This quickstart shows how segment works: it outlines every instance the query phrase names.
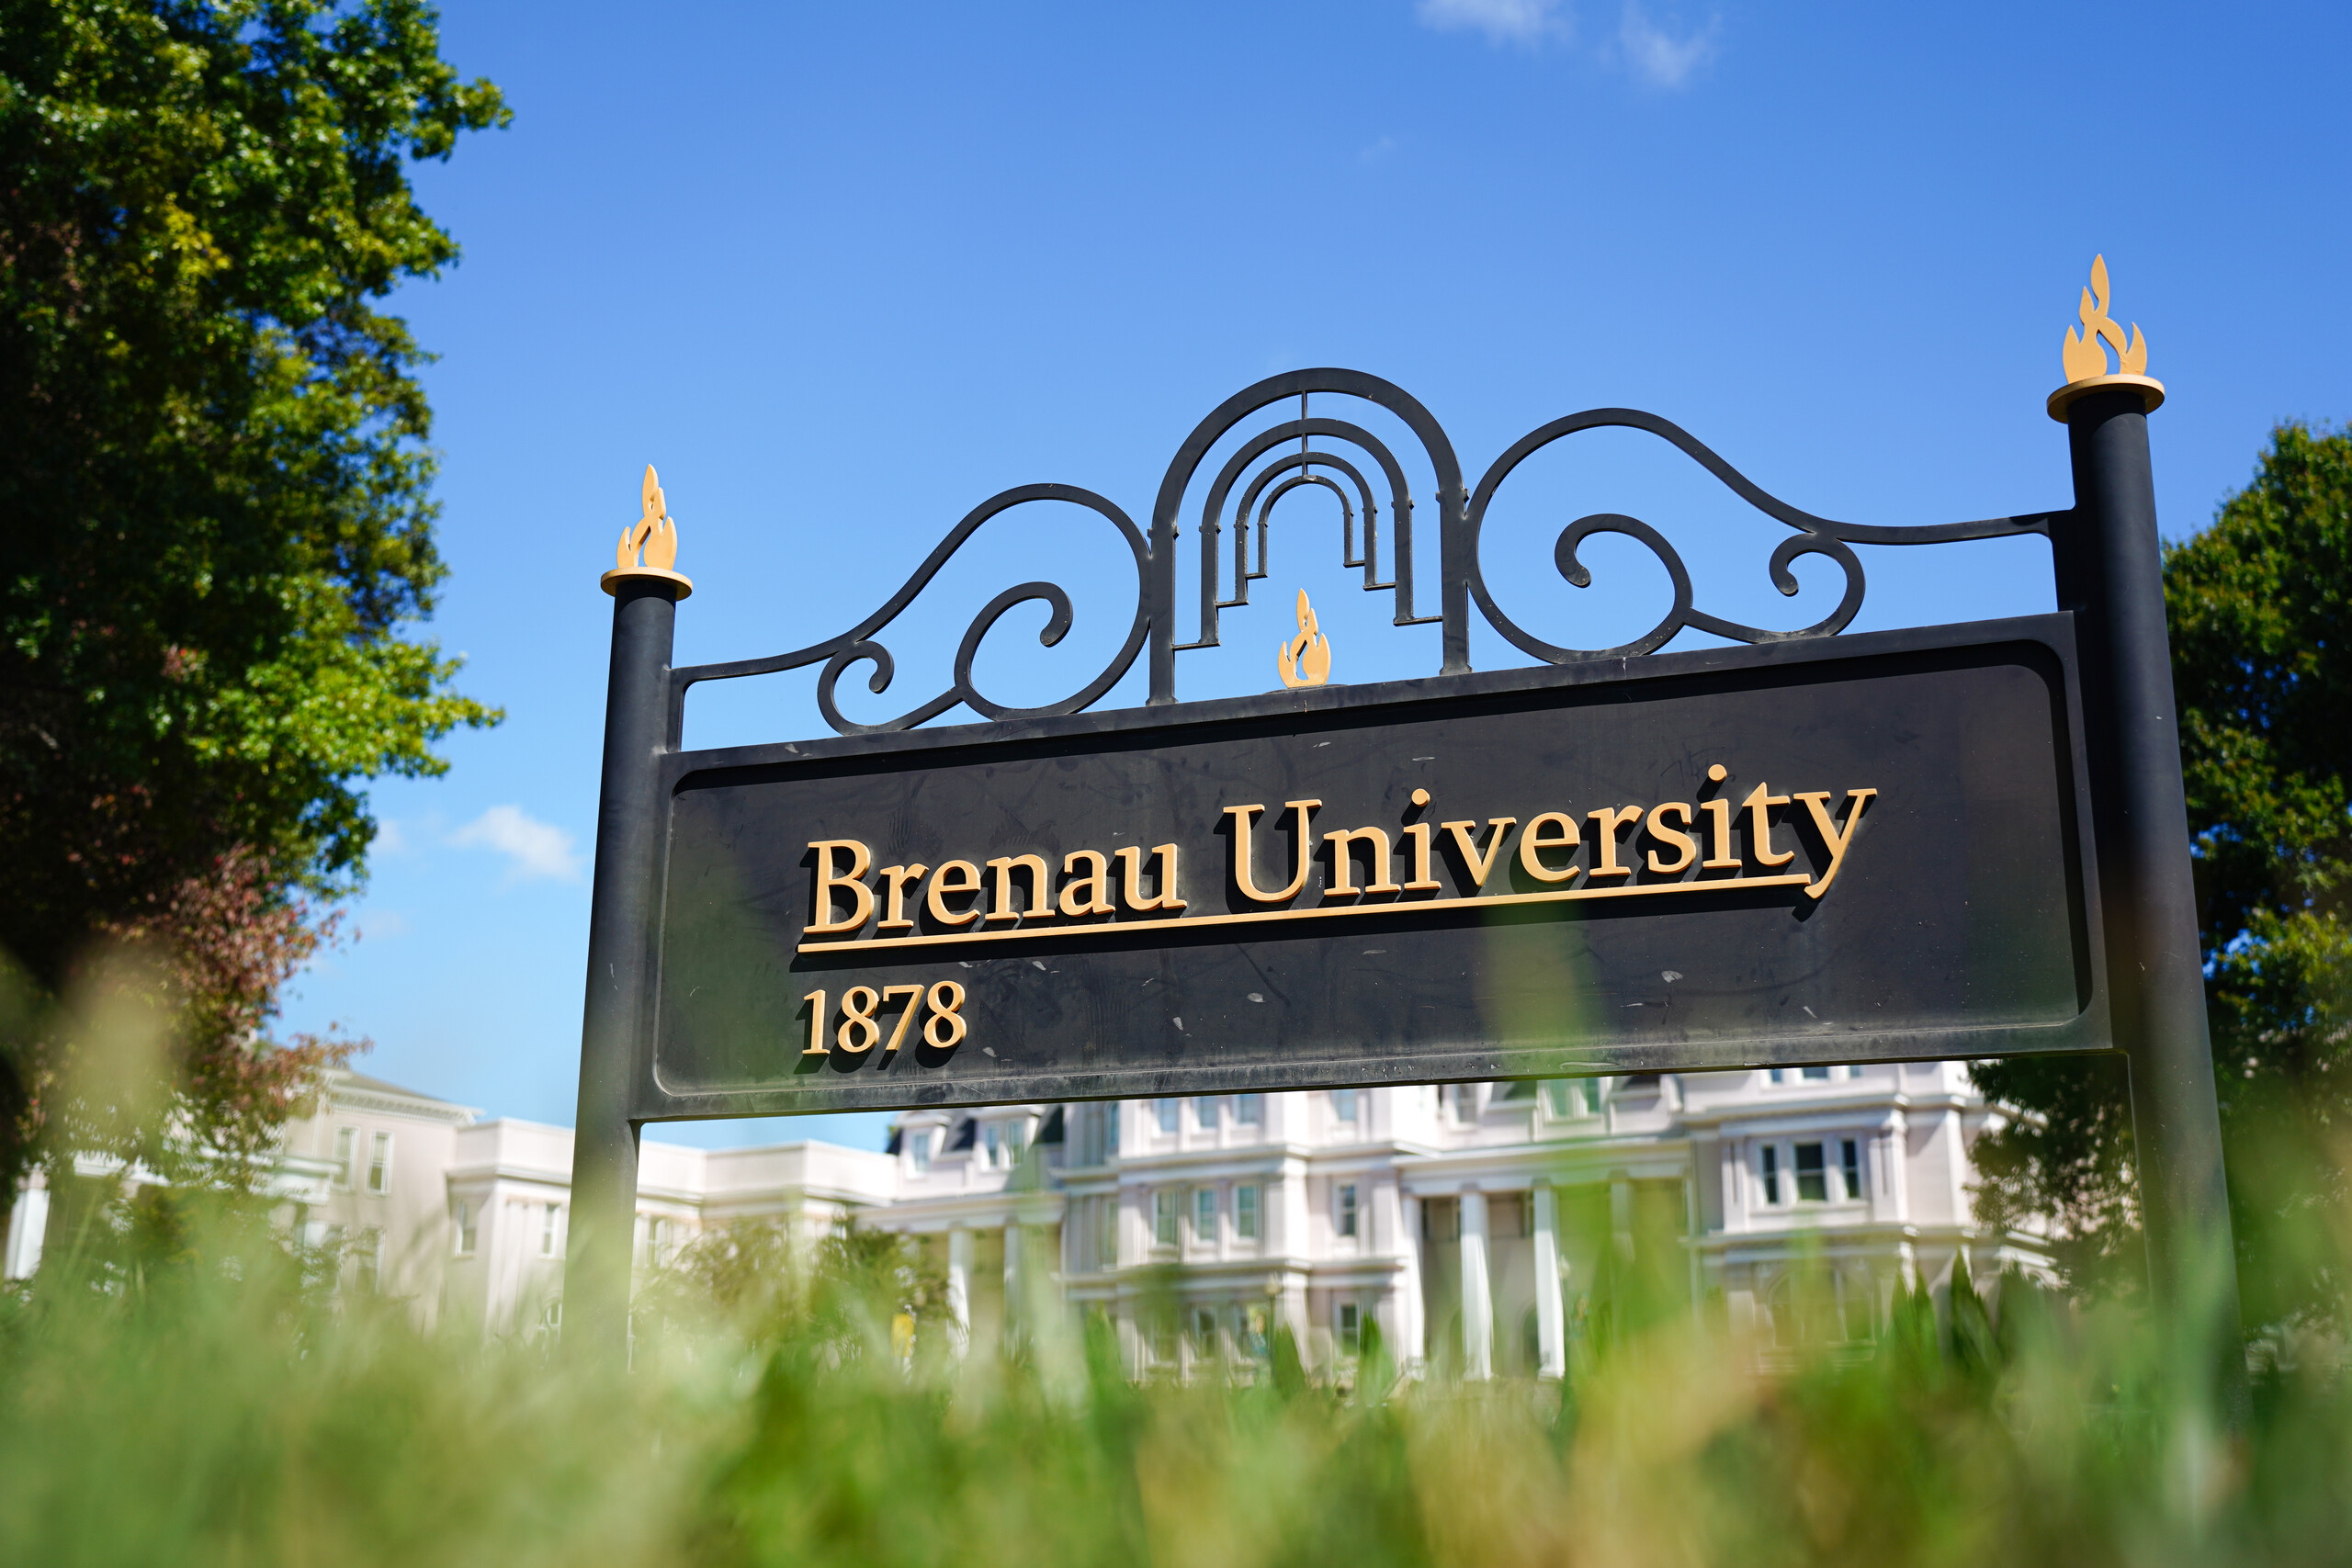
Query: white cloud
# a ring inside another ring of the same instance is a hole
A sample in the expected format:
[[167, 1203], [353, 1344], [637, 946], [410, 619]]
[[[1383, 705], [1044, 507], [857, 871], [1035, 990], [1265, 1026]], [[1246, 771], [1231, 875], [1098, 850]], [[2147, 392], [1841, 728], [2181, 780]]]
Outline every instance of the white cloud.
[[1713, 57], [1720, 18], [1711, 19], [1704, 28], [1679, 38], [1651, 21], [1637, 0], [1625, 0], [1617, 41], [1624, 63], [1633, 73], [1656, 85], [1669, 88], [1680, 86], [1691, 73]]
[[1417, 14], [1424, 24], [1439, 30], [1472, 29], [1483, 32], [1490, 42], [1532, 45], [1549, 37], [1567, 38], [1571, 31], [1571, 19], [1558, 0], [1419, 0]]
[[571, 834], [531, 817], [518, 806], [502, 805], [491, 807], [450, 835], [447, 840], [453, 846], [487, 849], [508, 858], [508, 882], [541, 879], [578, 882], [582, 871]]
[[363, 911], [354, 933], [355, 940], [386, 940], [408, 934], [412, 929], [411, 922], [399, 911], [388, 909], [375, 910]]
[[378, 818], [376, 834], [370, 845], [370, 852], [381, 855], [401, 855], [409, 852], [413, 846], [410, 838], [399, 820], [388, 818]]

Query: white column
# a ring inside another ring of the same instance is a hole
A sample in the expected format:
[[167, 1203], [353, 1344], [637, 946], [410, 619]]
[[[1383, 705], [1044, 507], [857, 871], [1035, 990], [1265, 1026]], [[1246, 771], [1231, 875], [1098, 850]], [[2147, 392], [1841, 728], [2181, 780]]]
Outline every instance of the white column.
[[46, 1186], [28, 1186], [19, 1189], [9, 1215], [4, 1269], [0, 1268], [0, 1276], [9, 1280], [27, 1279], [36, 1274], [42, 1256], [51, 1197]]
[[1021, 1316], [1019, 1305], [1021, 1283], [1020, 1271], [1022, 1243], [1022, 1230], [1017, 1218], [1009, 1218], [1004, 1225], [1003, 1288], [1005, 1336], [1009, 1343], [1017, 1332]]
[[960, 1358], [968, 1346], [969, 1315], [969, 1283], [972, 1252], [972, 1234], [961, 1224], [950, 1227], [947, 1238], [947, 1303], [951, 1320], [950, 1336], [955, 1353]]
[[1400, 1234], [1397, 1250], [1403, 1265], [1396, 1277], [1397, 1301], [1396, 1313], [1397, 1340], [1393, 1355], [1400, 1369], [1422, 1364], [1427, 1356], [1420, 1244], [1420, 1201], [1413, 1195], [1400, 1192]]
[[1610, 1184], [1611, 1228], [1611, 1240], [1621, 1262], [1630, 1264], [1634, 1259], [1634, 1252], [1633, 1189], [1630, 1178], [1625, 1171], [1611, 1172]]
[[1485, 1194], [1467, 1190], [1460, 1196], [1460, 1241], [1462, 1314], [1465, 1378], [1484, 1381], [1491, 1376], [1493, 1316], [1487, 1258], [1488, 1216]]
[[1533, 1229], [1532, 1243], [1534, 1281], [1539, 1346], [1539, 1377], [1565, 1376], [1565, 1326], [1563, 1297], [1557, 1259], [1555, 1196], [1550, 1182], [1538, 1180], [1532, 1188]]

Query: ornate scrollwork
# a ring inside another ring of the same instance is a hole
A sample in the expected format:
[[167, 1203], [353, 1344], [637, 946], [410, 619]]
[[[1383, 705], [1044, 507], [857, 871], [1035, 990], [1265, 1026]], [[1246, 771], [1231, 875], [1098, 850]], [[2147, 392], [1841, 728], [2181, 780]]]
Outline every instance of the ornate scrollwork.
[[[729, 663], [681, 668], [673, 673], [672, 743], [681, 731], [683, 694], [696, 682], [782, 671], [823, 661], [816, 695], [829, 726], [844, 736], [910, 729], [962, 704], [991, 720], [1080, 712], [1091, 705], [1135, 663], [1149, 624], [1149, 551], [1143, 535], [1116, 504], [1091, 491], [1069, 485], [1035, 484], [1006, 491], [981, 503], [958, 523], [882, 607], [839, 637], [785, 654]], [[995, 595], [973, 619], [959, 644], [950, 687], [919, 705], [878, 725], [857, 724], [842, 715], [835, 701], [836, 685], [846, 671], [862, 662], [873, 666], [867, 690], [877, 694], [888, 689], [895, 673], [895, 660], [875, 636], [900, 615], [979, 527], [1001, 513], [1027, 502], [1058, 501], [1086, 507], [1110, 522], [1131, 550], [1137, 570], [1137, 605], [1125, 640], [1107, 666], [1072, 695], [1059, 702], [1028, 708], [1014, 708], [989, 699], [973, 685], [972, 669], [981, 643], [1005, 613], [1023, 602], [1043, 601], [1051, 610], [1039, 642], [1047, 649], [1057, 645], [1074, 622], [1074, 607], [1065, 589], [1046, 581], [1023, 583]]]
[[[1076, 713], [1099, 701], [1150, 647], [1150, 704], [1175, 702], [1175, 653], [1217, 645], [1220, 612], [1249, 604], [1249, 583], [1267, 575], [1269, 523], [1278, 502], [1299, 490], [1322, 489], [1340, 501], [1342, 564], [1363, 570], [1364, 590], [1395, 593], [1395, 625], [1442, 624], [1442, 673], [1467, 671], [1471, 604], [1515, 648], [1550, 663], [1651, 653], [1686, 628], [1752, 644], [1837, 635], [1860, 609], [1866, 582], [1855, 545], [1918, 545], [2047, 532], [2053, 512], [1911, 528], [1850, 524], [1818, 517], [1772, 497], [1676, 424], [1641, 411], [1599, 408], [1543, 424], [1504, 452], [1468, 493], [1448, 437], [1424, 407], [1391, 382], [1356, 371], [1316, 368], [1267, 378], [1227, 400], [1188, 435], [1164, 474], [1147, 536], [1111, 501], [1079, 487], [1042, 483], [1002, 491], [967, 514], [881, 609], [839, 636], [785, 655], [673, 671], [671, 734], [678, 742], [684, 691], [696, 682], [823, 664], [816, 694], [826, 722], [845, 736], [908, 729], [964, 705], [989, 720]], [[1668, 441], [1757, 510], [1795, 531], [1774, 546], [1767, 564], [1771, 582], [1785, 596], [1800, 591], [1792, 565], [1808, 554], [1835, 560], [1845, 575], [1839, 604], [1824, 618], [1793, 631], [1750, 626], [1698, 609], [1683, 558], [1655, 526], [1611, 512], [1583, 515], [1561, 529], [1553, 555], [1563, 578], [1581, 589], [1593, 581], [1578, 552], [1595, 533], [1623, 534], [1647, 547], [1667, 570], [1674, 590], [1668, 615], [1641, 637], [1613, 648], [1584, 650], [1550, 643], [1521, 627], [1498, 606], [1483, 574], [1479, 539], [1493, 496], [1513, 471], [1535, 452], [1572, 434], [1610, 425], [1639, 429]], [[893, 719], [869, 726], [846, 719], [834, 700], [839, 680], [856, 664], [871, 665], [868, 691], [886, 692], [896, 671], [891, 651], [876, 637], [905, 610], [976, 530], [1004, 511], [1040, 500], [1077, 503], [1107, 519], [1128, 546], [1137, 569], [1137, 605], [1123, 647], [1093, 678], [1063, 701], [1023, 709], [993, 702], [974, 687], [971, 671], [982, 642], [1008, 610], [1035, 600], [1050, 608], [1040, 644], [1056, 647], [1075, 622], [1070, 595], [1049, 581], [1026, 581], [1000, 592], [975, 615], [958, 646], [951, 686]], [[1366, 427], [1311, 411], [1309, 399], [1328, 393], [1375, 403], [1417, 437], [1435, 480], [1442, 613], [1415, 614], [1414, 495], [1396, 451]], [[1208, 482], [1199, 515], [1199, 637], [1176, 641], [1177, 521], [1187, 492], [1214, 447], [1251, 415], [1295, 399], [1299, 413], [1245, 438]], [[1381, 577], [1382, 493], [1393, 531], [1388, 577]], [[1232, 530], [1229, 569], [1221, 540]]]

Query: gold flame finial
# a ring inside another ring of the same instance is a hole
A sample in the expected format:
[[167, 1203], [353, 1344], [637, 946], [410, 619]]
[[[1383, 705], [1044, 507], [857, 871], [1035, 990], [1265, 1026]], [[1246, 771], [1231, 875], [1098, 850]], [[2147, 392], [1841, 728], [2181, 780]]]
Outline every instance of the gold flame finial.
[[1305, 590], [1299, 591], [1295, 611], [1299, 633], [1280, 645], [1278, 651], [1278, 671], [1285, 688], [1296, 689], [1320, 686], [1328, 683], [1332, 661], [1329, 639], [1321, 632]]
[[2064, 370], [2069, 383], [2109, 375], [2108, 358], [2099, 340], [2103, 338], [2117, 351], [2119, 374], [2145, 375], [2147, 348], [2135, 321], [2128, 341], [2121, 327], [2109, 316], [2110, 287], [2103, 254], [2094, 257], [2090, 286], [2083, 290], [2078, 309], [2082, 330], [2079, 339], [2074, 328], [2068, 327], [2063, 352]]
[[667, 570], [673, 568], [677, 548], [676, 526], [666, 513], [666, 501], [654, 466], [648, 464], [641, 488], [641, 516], [634, 526], [624, 531], [616, 553], [616, 568], [624, 570], [638, 567], [639, 550], [643, 551], [643, 566]]
[[[2145, 376], [2148, 350], [2136, 321], [2128, 333], [2110, 315], [2110, 282], [2102, 254], [2092, 264], [2089, 287], [2083, 289], [2077, 310], [2081, 331], [2068, 327], [2061, 353], [2067, 384], [2051, 396], [2048, 409], [2054, 419], [2064, 420], [2066, 408], [2083, 393], [2097, 388], [2128, 385], [2138, 389], [2147, 411], [2152, 412], [2165, 398], [2162, 385]], [[2116, 356], [2116, 369], [2110, 374], [2107, 351], [2111, 345]]]
[[653, 465], [647, 465], [641, 487], [641, 514], [636, 524], [623, 531], [617, 545], [615, 568], [601, 580], [608, 593], [616, 591], [615, 581], [621, 578], [654, 576], [673, 580], [679, 585], [678, 599], [691, 593], [692, 582], [673, 570], [678, 547], [677, 526], [667, 512], [665, 497]]

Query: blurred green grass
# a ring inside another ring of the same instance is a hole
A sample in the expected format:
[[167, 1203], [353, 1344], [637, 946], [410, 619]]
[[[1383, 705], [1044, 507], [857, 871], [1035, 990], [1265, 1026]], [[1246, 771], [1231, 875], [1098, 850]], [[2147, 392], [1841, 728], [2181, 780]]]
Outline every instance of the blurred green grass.
[[2324, 1563], [2352, 1555], [2352, 1403], [2324, 1337], [2263, 1362], [2250, 1420], [2231, 1431], [2183, 1346], [2120, 1304], [2080, 1309], [2012, 1284], [1999, 1308], [1906, 1299], [1870, 1358], [1758, 1371], [1758, 1347], [1663, 1311], [1590, 1346], [1565, 1384], [1396, 1380], [1374, 1346], [1343, 1388], [1315, 1380], [1284, 1352], [1249, 1381], [1135, 1383], [1107, 1331], [1042, 1314], [1012, 1351], [978, 1345], [957, 1358], [932, 1281], [892, 1238], [851, 1232], [802, 1253], [767, 1244], [708, 1248], [642, 1297], [634, 1371], [576, 1364], [545, 1341], [493, 1343], [417, 1331], [401, 1303], [332, 1295], [319, 1269], [233, 1198], [151, 1193], [92, 1225], [0, 1307], [0, 1562], [33, 1564], [1646, 1564]]

